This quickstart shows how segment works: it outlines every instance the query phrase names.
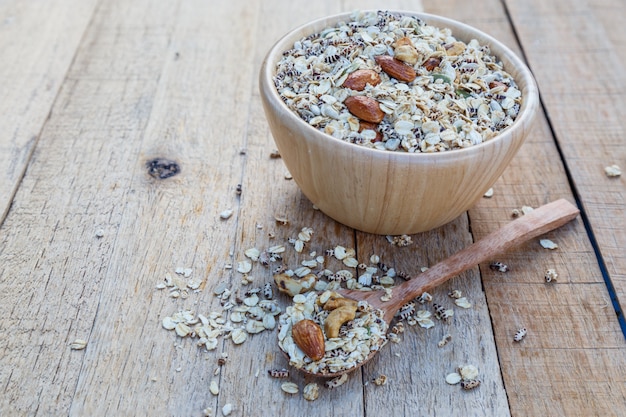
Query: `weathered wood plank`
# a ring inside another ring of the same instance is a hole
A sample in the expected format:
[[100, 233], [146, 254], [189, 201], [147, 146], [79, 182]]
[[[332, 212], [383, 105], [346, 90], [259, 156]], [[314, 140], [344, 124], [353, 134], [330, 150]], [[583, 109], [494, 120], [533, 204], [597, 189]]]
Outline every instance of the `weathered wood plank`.
[[[535, 73], [550, 122], [589, 220], [610, 277], [622, 306], [626, 305], [626, 257], [623, 250], [626, 245], [626, 204], [625, 195], [626, 181], [623, 175], [618, 178], [607, 178], [603, 167], [614, 164], [624, 167], [626, 163], [624, 140], [626, 133], [626, 74], [621, 69], [625, 61], [624, 48], [626, 32], [621, 25], [603, 26], [616, 22], [606, 17], [608, 13], [616, 17], [626, 15], [626, 5], [622, 2], [585, 1], [573, 3], [560, 1], [554, 2], [527, 1], [524, 6], [519, 2], [507, 2], [526, 54]], [[590, 62], [601, 62], [608, 71], [604, 75]], [[542, 43], [535, 42], [536, 33], [542, 33]]]
[[[271, 270], [254, 265], [251, 285], [242, 284], [243, 275], [227, 267], [244, 259], [244, 249], [284, 243], [306, 225], [316, 232], [303, 254], [296, 254], [288, 243], [284, 262], [291, 267], [337, 244], [356, 247], [362, 262], [374, 253], [399, 271], [415, 274], [509, 221], [511, 209], [572, 196], [546, 119], [539, 118], [535, 132], [495, 187], [496, 195], [441, 229], [413, 236], [414, 244], [405, 248], [392, 247], [384, 237], [356, 233], [319, 213], [288, 179], [282, 161], [268, 157], [274, 146], [263, 115], [256, 83], [261, 59], [277, 37], [300, 23], [332, 13], [379, 6], [374, 2], [264, 2], [257, 4], [237, 0], [216, 5], [201, 1], [179, 2], [103, 2], [94, 17], [75, 55], [68, 36], [78, 44], [79, 21], [57, 12], [68, 29], [47, 41], [66, 45], [57, 62], [49, 53], [23, 55], [32, 69], [48, 61], [49, 69], [34, 73], [34, 100], [20, 102], [31, 111], [15, 132], [41, 138], [5, 222], [0, 227], [0, 329], [11, 337], [0, 338], [0, 415], [198, 415], [209, 406], [217, 416], [224, 404], [234, 404], [234, 415], [360, 415], [364, 414], [495, 415], [615, 415], [624, 414], [626, 350], [595, 256], [580, 220], [548, 235], [560, 248], [549, 252], [533, 241], [502, 256], [512, 271], [502, 275], [481, 264], [433, 292], [436, 302], [453, 306], [446, 293], [459, 288], [475, 306], [469, 310], [455, 309], [455, 320], [428, 330], [409, 326], [400, 344], [389, 343], [377, 357], [337, 390], [324, 390], [316, 403], [280, 392], [280, 382], [267, 377], [267, 369], [287, 366], [277, 348], [275, 331], [252, 336], [240, 347], [221, 339], [216, 350], [208, 352], [189, 337], [182, 339], [162, 328], [161, 319], [185, 308], [204, 315], [223, 309], [212, 291], [222, 282], [241, 292], [271, 280]], [[516, 41], [500, 1], [478, 6], [467, 1], [428, 2], [425, 10], [460, 19], [489, 32], [517, 50]], [[179, 266], [191, 268], [202, 287], [176, 299], [154, 286]], [[513, 21], [539, 13], [547, 17], [567, 11], [570, 15], [557, 31], [565, 33], [589, 10], [588, 5], [556, 4], [513, 13]], [[465, 362], [477, 365], [481, 373], [482, 387], [470, 393], [444, 383], [444, 376]], [[160, 181], [147, 175], [145, 163], [155, 157], [166, 157], [180, 164], [180, 174]], [[602, 17], [583, 24], [614, 25], [611, 12], [624, 6], [610, 0], [601, 3]], [[36, 5], [3, 5], [1, 16], [10, 8], [36, 26]], [[402, 0], [384, 4], [390, 8], [419, 10], [420, 3]], [[556, 267], [560, 277], [554, 286], [543, 283], [543, 272]], [[600, 132], [616, 133], [615, 115], [604, 116], [608, 131], [589, 119]], [[587, 198], [587, 210], [601, 204], [608, 187]], [[551, 88], [548, 110], [569, 96]], [[68, 344], [78, 337], [90, 341], [84, 351], [71, 351]], [[512, 334], [523, 325], [530, 331], [523, 343], [513, 343]], [[564, 156], [568, 162], [588, 157], [580, 146]], [[555, 132], [562, 144], [571, 136], [567, 126]], [[219, 396], [207, 391], [211, 379], [220, 382]], [[291, 375], [301, 389], [314, 378]], [[621, 34], [609, 32], [608, 38], [619, 51]], [[388, 385], [375, 386], [371, 379], [386, 374]], [[453, 341], [441, 349], [436, 344], [448, 332]], [[537, 65], [529, 59], [539, 79], [549, 66]], [[31, 151], [23, 147], [17, 160], [25, 164]], [[574, 74], [588, 74], [583, 63], [574, 63]], [[23, 75], [0, 68], [0, 79]], [[234, 209], [231, 219], [219, 220], [220, 211]], [[229, 356], [219, 373], [217, 360], [223, 352]], [[587, 116], [580, 107], [570, 106], [577, 119]], [[26, 90], [15, 87], [5, 90], [14, 98]], [[49, 76], [53, 87], [42, 94], [41, 85]], [[286, 226], [275, 221], [276, 214], [291, 220]], [[532, 38], [520, 31], [524, 50]], [[79, 16], [85, 17], [90, 6], [81, 4]], [[43, 121], [60, 88], [49, 120]], [[59, 84], [70, 62], [75, 57], [63, 85]], [[589, 90], [601, 105], [600, 89]], [[621, 257], [605, 257], [618, 268]], [[51, 33], [54, 25], [50, 22], [41, 33]], [[23, 32], [12, 36], [24, 45]], [[330, 268], [341, 267], [337, 261], [328, 260]], [[618, 231], [607, 235], [621, 242]], [[34, 45], [46, 45], [43, 34]], [[537, 58], [546, 55], [537, 45]], [[616, 217], [624, 207], [615, 205]], [[234, 191], [242, 183], [241, 196]]]
[[[93, 338], [99, 341], [87, 354], [72, 409], [75, 414], [132, 414], [135, 409], [146, 415], [201, 415], [202, 409], [231, 402], [240, 410], [239, 402], [246, 398], [226, 384], [222, 388], [222, 404], [207, 390], [221, 352], [229, 352], [233, 345], [220, 339], [218, 348], [211, 353], [196, 345], [198, 339], [180, 338], [161, 327], [161, 319], [180, 310], [189, 310], [208, 317], [211, 311], [223, 311], [213, 291], [222, 281], [235, 288], [241, 278], [225, 266], [241, 260], [236, 237], [237, 228], [247, 224], [249, 219], [241, 217], [235, 187], [240, 183], [246, 156], [240, 152], [245, 146], [253, 63], [249, 57], [254, 54], [257, 9], [239, 0], [218, 6], [204, 2], [176, 2], [170, 10], [162, 10], [138, 32], [156, 27], [169, 27], [167, 42], [155, 55], [160, 58], [159, 81], [152, 103], [149, 121], [145, 129], [137, 157], [126, 213], [119, 226], [126, 236], [118, 241], [112, 254], [109, 275], [113, 284], [103, 288], [100, 304], [108, 311], [118, 314], [100, 314], [93, 323]], [[154, 285], [178, 265], [194, 268], [193, 276], [203, 280], [203, 290], [186, 298], [172, 299], [163, 291], [155, 291]], [[139, 170], [143, 161], [154, 156], [164, 156], [180, 162], [181, 174], [159, 184], [146, 180], [145, 174]], [[119, 383], [104, 390], [97, 383], [109, 369], [114, 370], [113, 379]], [[102, 15], [102, 23], [119, 21], [131, 23], [135, 21], [113, 11], [110, 16]], [[229, 220], [220, 220], [219, 213], [228, 209], [235, 211]], [[120, 334], [120, 317], [131, 318], [124, 324], [126, 335]], [[107, 49], [87, 55], [86, 59], [106, 55]], [[136, 277], [128, 282], [115, 281], [118, 276]], [[242, 381], [232, 380], [233, 386], [242, 389]], [[124, 295], [133, 292], [136, 299]], [[133, 252], [142, 256], [129, 258]]]
[[[146, 321], [145, 314], [124, 317], [111, 300], [111, 294], [135, 304], [143, 310], [151, 308], [143, 296], [152, 289], [136, 287], [139, 278], [156, 280], [161, 271], [144, 261], [150, 251], [123, 252], [128, 247], [115, 243], [133, 239], [132, 230], [120, 227], [125, 211], [138, 218], [132, 196], [135, 176], [143, 181], [156, 199], [176, 209], [167, 192], [158, 192], [157, 187], [145, 179], [144, 162], [140, 148], [164, 61], [173, 57], [166, 55], [171, 29], [168, 17], [174, 13], [173, 5], [158, 7], [148, 2], [106, 3], [98, 9], [43, 131], [30, 168], [15, 198], [11, 214], [0, 229], [2, 244], [0, 249], [2, 330], [12, 337], [0, 340], [3, 364], [0, 374], [2, 415], [66, 415], [83, 388], [77, 383], [82, 371], [87, 379], [93, 351], [100, 353], [96, 360], [110, 365], [117, 352], [145, 344], [141, 336]], [[102, 394], [120, 385], [119, 372], [131, 363], [123, 363], [120, 368], [109, 366], [92, 381]], [[161, 240], [172, 236], [164, 229], [159, 240], [146, 240], [146, 246], [161, 254], [164, 261], [181, 262], [187, 259], [171, 259], [173, 250], [161, 246]], [[101, 399], [100, 407], [114, 408], [119, 403], [136, 399], [127, 392], [140, 384], [128, 383], [124, 399], [105, 400], [98, 394], [91, 399]], [[68, 345], [76, 338], [87, 339], [91, 343], [86, 351], [71, 351]], [[105, 329], [93, 325], [96, 317], [100, 320], [107, 317], [113, 322]], [[124, 258], [144, 268], [139, 272], [126, 269]], [[122, 251], [119, 262], [111, 262], [113, 249]], [[145, 210], [144, 218], [153, 219], [149, 206]], [[97, 229], [103, 229], [103, 238], [96, 238]], [[135, 374], [142, 382], [149, 376]]]
[[[510, 272], [503, 274], [490, 270], [488, 265], [480, 265], [511, 411], [513, 415], [568, 415], [597, 414], [618, 415], [624, 412], [623, 368], [626, 361], [626, 346], [592, 248], [580, 219], [575, 222], [547, 235], [560, 245], [556, 251], [549, 251], [540, 247], [537, 242], [531, 242], [502, 256], [499, 260], [510, 266]], [[561, 197], [572, 198], [564, 168], [545, 119], [540, 116], [535, 130], [494, 188], [494, 198], [481, 200], [469, 214], [475, 240], [511, 220], [511, 211], [524, 205], [537, 206]], [[506, 18], [493, 16], [494, 11], [501, 9], [501, 4], [481, 5], [485, 15], [469, 10], [470, 6], [454, 2], [442, 4], [427, 2], [425, 10], [445, 13], [483, 29], [519, 51]], [[513, 7], [528, 18], [523, 23], [546, 15], [546, 23], [560, 24], [560, 19], [549, 18], [550, 14], [517, 2]], [[540, 48], [536, 41], [541, 29], [517, 28], [523, 24], [513, 14], [517, 30], [527, 31], [525, 52]], [[547, 268], [556, 268], [560, 280], [553, 286], [545, 285], [543, 277]], [[513, 334], [521, 327], [527, 327], [530, 335], [521, 343], [513, 343]], [[600, 396], [602, 405], [595, 396], [608, 386], [612, 387]], [[531, 67], [536, 74], [535, 62], [531, 61]], [[573, 157], [565, 154], [568, 164]], [[539, 83], [542, 96], [547, 95]], [[552, 53], [559, 47], [552, 47]]]
[[3, 63], [0, 67], [0, 134], [0, 217], [0, 223], [4, 220], [39, 137], [41, 130], [73, 58], [76, 49], [94, 11], [97, 1], [72, 1], [60, 0], [47, 2], [8, 1], [0, 3], [0, 49]]

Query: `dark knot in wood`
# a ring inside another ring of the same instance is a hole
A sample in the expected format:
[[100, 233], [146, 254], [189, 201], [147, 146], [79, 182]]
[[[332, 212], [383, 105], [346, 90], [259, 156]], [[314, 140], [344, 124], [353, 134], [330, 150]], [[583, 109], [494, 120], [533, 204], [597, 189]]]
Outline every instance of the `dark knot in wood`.
[[180, 173], [180, 167], [177, 162], [163, 158], [154, 158], [146, 163], [147, 170], [149, 175], [157, 179], [165, 179], [171, 177]]

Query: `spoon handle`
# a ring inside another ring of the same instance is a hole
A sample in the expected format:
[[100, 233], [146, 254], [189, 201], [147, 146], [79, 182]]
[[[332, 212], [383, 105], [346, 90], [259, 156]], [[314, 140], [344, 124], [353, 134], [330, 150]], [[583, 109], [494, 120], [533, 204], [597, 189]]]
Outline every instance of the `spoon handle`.
[[574, 219], [579, 214], [579, 210], [565, 199], [560, 199], [540, 207], [495, 231], [452, 256], [430, 268], [423, 273], [394, 289], [394, 293], [405, 294], [402, 298], [393, 302], [398, 308], [428, 290], [441, 284], [460, 273], [497, 255], [506, 251], [511, 248], [559, 227]]

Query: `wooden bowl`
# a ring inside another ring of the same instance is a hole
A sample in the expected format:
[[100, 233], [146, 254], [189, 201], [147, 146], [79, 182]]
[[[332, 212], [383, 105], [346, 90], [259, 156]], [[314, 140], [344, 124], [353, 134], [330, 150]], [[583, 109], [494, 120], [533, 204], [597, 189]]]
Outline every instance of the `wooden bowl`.
[[312, 127], [286, 106], [279, 96], [273, 81], [277, 62], [281, 59], [283, 52], [293, 47], [295, 41], [342, 21], [350, 20], [350, 12], [313, 21], [292, 31], [279, 40], [271, 49], [264, 60], [260, 73], [260, 91], [265, 112], [275, 142], [285, 164], [303, 193], [326, 215], [354, 229], [376, 234], [412, 234], [432, 229], [448, 223], [470, 208], [498, 179], [520, 147], [531, 128], [538, 105], [538, 91], [531, 73], [524, 63], [508, 48], [490, 36], [465, 24], [442, 17], [420, 13], [397, 11], [402, 14], [416, 16], [433, 26], [450, 28], [454, 37], [465, 42], [476, 39], [482, 44], [489, 45], [491, 52], [503, 62], [505, 70], [514, 78], [523, 96], [521, 108], [513, 125], [488, 141], [466, 148], [434, 153], [412, 153], [385, 151], [367, 148], [334, 138]]

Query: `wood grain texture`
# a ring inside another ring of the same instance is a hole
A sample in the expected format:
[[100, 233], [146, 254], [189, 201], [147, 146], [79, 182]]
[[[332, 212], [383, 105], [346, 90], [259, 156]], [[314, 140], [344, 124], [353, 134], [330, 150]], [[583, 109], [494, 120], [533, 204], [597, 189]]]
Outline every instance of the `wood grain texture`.
[[[504, 274], [490, 270], [488, 264], [480, 265], [507, 393], [513, 415], [619, 415], [624, 413], [625, 400], [623, 369], [626, 362], [626, 344], [612, 307], [609, 295], [580, 218], [575, 222], [545, 236], [558, 243], [559, 249], [552, 251], [544, 250], [535, 240], [496, 259], [510, 266], [510, 271]], [[535, 129], [494, 188], [494, 198], [482, 200], [469, 212], [473, 235], [477, 239], [511, 221], [511, 211], [526, 205], [535, 207], [560, 197], [571, 198], [567, 177], [546, 118], [539, 118]], [[494, 15], [503, 6], [499, 3], [483, 4], [480, 10], [486, 12], [478, 15], [469, 9], [470, 5], [425, 2], [425, 11], [445, 13], [481, 28], [519, 51], [507, 20]], [[527, 16], [525, 24], [544, 15], [546, 24], [562, 25], [561, 16], [567, 16], [571, 5], [560, 4], [560, 10], [547, 11], [552, 5], [544, 4], [531, 7], [526, 3], [506, 4], [512, 9], [516, 31], [528, 34], [521, 39], [525, 54], [545, 46], [543, 38], [539, 43], [537, 35], [542, 29], [522, 29], [516, 13]], [[530, 60], [529, 64], [538, 80], [542, 99], [549, 93], [542, 88], [540, 67], [551, 61], [555, 50], [568, 47], [568, 42], [551, 46], [550, 59], [546, 56], [541, 62]], [[547, 286], [542, 278], [548, 268], [555, 268], [559, 274], [557, 285]], [[528, 327], [529, 334], [522, 343], [513, 343], [513, 335], [520, 327]], [[580, 115], [561, 114], [562, 120], [574, 124]], [[559, 73], [567, 78], [568, 70], [560, 66]], [[568, 135], [563, 137], [561, 147], [568, 142]], [[576, 156], [566, 156], [567, 163]]]
[[[591, 1], [578, 2], [574, 5], [564, 1], [550, 2], [530, 1], [524, 6], [519, 2], [507, 2], [530, 64], [533, 66], [546, 108], [546, 112], [568, 166], [569, 171], [586, 213], [606, 266], [608, 275], [614, 286], [621, 306], [626, 306], [626, 257], [623, 250], [626, 244], [626, 180], [623, 176], [609, 179], [604, 172], [604, 167], [615, 164], [622, 167], [626, 166], [626, 149], [624, 145], [626, 130], [626, 97], [626, 75], [622, 70], [625, 60], [626, 31], [621, 26], [614, 29], [605, 28], [603, 23], [607, 18], [607, 12], [614, 16], [626, 16], [626, 5], [622, 2]], [[611, 76], [598, 78], [596, 70], [589, 62], [602, 61], [602, 68], [616, 68]], [[534, 43], [534, 33], [542, 33], [541, 45]], [[559, 14], [558, 23], [550, 17]]]
[[[48, 2], [4, 2], [0, 7], [0, 45], [8, 63], [0, 68], [1, 160], [7, 169], [0, 177], [0, 212], [12, 205], [0, 230], [0, 416], [100, 415], [136, 415], [201, 416], [208, 406], [216, 416], [226, 403], [234, 406], [233, 416], [258, 415], [494, 415], [625, 415], [625, 343], [591, 245], [580, 219], [546, 235], [560, 246], [551, 252], [532, 241], [497, 258], [512, 267], [507, 275], [490, 270], [487, 263], [467, 271], [432, 291], [434, 301], [453, 308], [448, 292], [458, 288], [474, 304], [470, 310], [456, 309], [452, 322], [429, 329], [408, 326], [400, 344], [389, 343], [377, 357], [336, 390], [322, 388], [319, 400], [312, 402], [280, 391], [281, 381], [269, 378], [266, 370], [288, 366], [276, 344], [275, 331], [253, 335], [240, 347], [225, 339], [210, 353], [196, 345], [197, 339], [181, 338], [162, 328], [161, 319], [184, 308], [205, 314], [223, 309], [212, 292], [221, 282], [241, 291], [271, 280], [271, 271], [255, 264], [248, 287], [241, 283], [243, 276], [228, 266], [244, 259], [244, 249], [283, 243], [306, 225], [314, 229], [313, 239], [299, 255], [289, 245], [283, 261], [291, 267], [338, 244], [357, 248], [359, 261], [378, 253], [384, 263], [414, 276], [510, 221], [510, 210], [563, 198], [574, 200], [546, 118], [539, 118], [531, 135], [494, 188], [496, 194], [442, 228], [412, 236], [413, 246], [393, 247], [385, 237], [359, 233], [324, 216], [287, 178], [284, 162], [268, 157], [274, 148], [258, 93], [258, 71], [265, 53], [281, 34], [308, 20], [343, 11], [379, 7], [373, 0], [226, 2], [152, 0], [84, 2]], [[566, 29], [584, 13], [592, 10], [619, 57], [623, 61], [623, 43], [614, 17], [624, 6], [616, 0], [592, 3], [533, 5], [529, 12], [508, 4], [517, 31], [518, 16], [542, 15]], [[518, 49], [503, 4], [495, 0], [479, 5], [455, 0], [427, 1], [425, 9], [475, 25]], [[154, 287], [178, 267], [192, 268], [192, 277], [202, 280], [200, 291], [177, 299]], [[445, 375], [464, 363], [479, 367], [482, 385], [469, 393], [445, 383]], [[146, 163], [157, 156], [179, 163], [180, 173], [161, 181], [147, 174]], [[393, 0], [385, 7], [420, 11], [420, 1]], [[548, 287], [542, 279], [546, 268], [557, 268], [559, 279]], [[512, 334], [523, 325], [530, 332], [521, 344], [512, 342]], [[306, 383], [324, 381], [292, 373], [291, 379], [302, 389]], [[581, 193], [587, 211], [604, 195]], [[565, 161], [588, 156], [583, 146], [575, 145]], [[525, 51], [536, 47], [529, 33], [519, 31]], [[619, 244], [622, 234], [602, 228], [601, 234]], [[72, 340], [88, 340], [85, 350], [70, 350]], [[220, 383], [220, 394], [215, 396], [207, 390], [212, 379]], [[538, 78], [548, 76], [531, 56], [530, 61]], [[388, 384], [377, 387], [371, 380], [385, 373]], [[448, 346], [436, 347], [446, 333], [453, 337]], [[229, 220], [219, 220], [220, 211], [233, 209]], [[328, 268], [339, 269], [343, 264], [328, 257]], [[558, 114], [557, 101], [546, 106], [549, 114]], [[226, 364], [215, 374], [221, 354], [227, 354]], [[619, 256], [607, 257], [619, 272]], [[287, 226], [273, 219], [278, 215], [289, 219]], [[571, 137], [555, 130], [560, 143]], [[602, 193], [623, 182], [598, 187]], [[614, 114], [601, 117], [613, 127]], [[577, 62], [572, 73], [586, 73]]]
[[94, 11], [96, 0], [82, 1], [57, 0], [46, 2], [5, 1], [0, 4], [0, 49], [3, 63], [0, 67], [0, 141], [0, 222], [4, 220], [40, 135], [41, 130], [73, 58], [78, 45]]

